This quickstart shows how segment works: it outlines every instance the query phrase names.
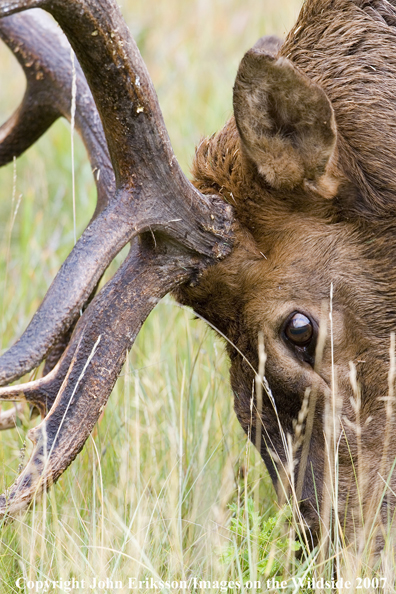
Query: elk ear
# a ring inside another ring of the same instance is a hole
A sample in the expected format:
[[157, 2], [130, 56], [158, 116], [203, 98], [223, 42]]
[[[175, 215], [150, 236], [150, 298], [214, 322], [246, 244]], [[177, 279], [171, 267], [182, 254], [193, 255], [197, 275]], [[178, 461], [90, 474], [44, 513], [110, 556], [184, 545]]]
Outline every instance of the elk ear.
[[244, 150], [257, 166], [259, 172], [266, 180], [269, 185], [277, 189], [290, 189], [303, 185], [328, 198], [335, 196], [338, 183], [330, 171], [336, 144], [336, 127], [333, 109], [324, 91], [307, 77], [296, 69], [288, 59], [275, 57], [261, 48], [254, 47], [245, 54], [238, 71], [234, 88], [234, 110], [236, 122]]

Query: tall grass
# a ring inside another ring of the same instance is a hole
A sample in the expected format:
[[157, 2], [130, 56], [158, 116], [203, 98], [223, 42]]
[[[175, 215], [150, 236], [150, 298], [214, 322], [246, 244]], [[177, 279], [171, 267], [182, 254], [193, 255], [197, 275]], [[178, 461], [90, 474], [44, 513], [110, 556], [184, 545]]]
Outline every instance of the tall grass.
[[[128, 577], [188, 578], [221, 579], [231, 566], [237, 571], [237, 561], [221, 562], [221, 549], [230, 540], [228, 503], [237, 500], [242, 467], [249, 492], [251, 466], [260, 468], [261, 496], [269, 513], [275, 497], [261, 462], [255, 455], [246, 457], [247, 442], [234, 416], [226, 360], [220, 339], [167, 298], [152, 314], [140, 334], [114, 390], [105, 413], [81, 454], [60, 480], [31, 512], [1, 530], [0, 593], [19, 591], [14, 582], [21, 576], [29, 580], [92, 580], [93, 576], [126, 582]], [[231, 114], [232, 85], [239, 59], [261, 34], [274, 33], [283, 35], [294, 21], [300, 2], [214, 1], [148, 0], [121, 4], [123, 13], [137, 41], [154, 82], [176, 155], [187, 173], [195, 145], [201, 137], [218, 129]], [[21, 335], [73, 244], [73, 220], [70, 128], [59, 121], [27, 154], [0, 171], [1, 194], [0, 215], [1, 347], [3, 351]], [[77, 234], [81, 233], [94, 210], [95, 196], [91, 173], [81, 143], [76, 139], [74, 163], [77, 201]], [[28, 424], [0, 434], [1, 489], [11, 483], [30, 448], [25, 435]], [[2, 84], [0, 88], [0, 113], [2, 121], [10, 114], [23, 94], [24, 79], [14, 58], [1, 47]], [[117, 261], [108, 272], [108, 278], [117, 267]], [[86, 591], [82, 585], [73, 591]]]
[[[316, 571], [331, 578], [332, 563], [323, 568], [295, 540], [295, 528], [289, 507], [278, 509], [274, 490], [261, 460], [244, 435], [233, 413], [233, 400], [228, 381], [228, 365], [220, 338], [167, 297], [148, 318], [127, 360], [105, 412], [78, 458], [49, 492], [28, 514], [19, 517], [12, 525], [0, 527], [0, 593], [28, 591], [27, 582], [58, 581], [49, 591], [66, 592], [70, 586], [64, 583], [75, 577], [72, 592], [150, 592], [150, 579], [211, 581], [206, 591], [226, 591], [216, 580], [241, 581], [271, 579], [281, 573], [289, 592], [320, 591], [316, 588], [295, 585], [290, 577], [307, 580]], [[283, 37], [295, 20], [301, 0], [141, 0], [121, 3], [121, 8], [144, 57], [156, 89], [175, 152], [186, 173], [199, 137], [216, 131], [230, 115], [233, 79], [241, 56], [261, 35], [275, 33]], [[16, 162], [0, 170], [1, 201], [0, 206], [0, 346], [3, 351], [21, 335], [74, 242], [70, 128], [58, 121], [43, 138]], [[0, 435], [1, 490], [11, 483], [30, 451], [25, 430], [35, 422], [25, 419], [25, 423]], [[77, 235], [81, 234], [94, 209], [95, 195], [91, 172], [81, 142], [76, 137], [74, 163], [77, 205], [76, 214]], [[0, 120], [9, 115], [23, 94], [23, 78], [14, 59], [1, 47]], [[143, 582], [139, 589], [129, 590], [129, 577]], [[111, 277], [122, 257], [122, 253], [106, 274]], [[177, 588], [179, 592], [200, 591], [190, 586]], [[94, 578], [105, 582], [91, 589]], [[22, 577], [20, 590], [15, 584]]]

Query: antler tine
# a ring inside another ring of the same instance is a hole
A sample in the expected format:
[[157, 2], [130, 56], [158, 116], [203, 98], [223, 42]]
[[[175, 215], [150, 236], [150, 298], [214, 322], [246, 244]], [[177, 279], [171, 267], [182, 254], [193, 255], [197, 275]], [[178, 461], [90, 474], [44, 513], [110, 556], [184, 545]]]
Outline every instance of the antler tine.
[[[44, 11], [35, 9], [23, 14], [17, 14], [0, 20], [0, 36], [17, 58], [23, 69], [28, 83], [22, 103], [7, 122], [0, 127], [0, 167], [20, 155], [36, 141], [58, 117], [62, 116], [71, 121], [72, 70], [71, 49], [66, 37], [53, 21]], [[103, 210], [114, 194], [115, 180], [101, 121], [90, 90], [79, 64], [75, 60], [76, 85], [78, 92], [76, 96], [75, 125], [83, 140], [91, 163], [98, 194], [98, 204], [96, 212]]]
[[0, 410], [0, 431], [7, 430], [15, 427], [17, 423], [17, 419], [23, 419], [24, 406], [20, 404], [16, 404], [13, 408], [5, 411]]
[[[121, 249], [136, 233], [129, 221], [122, 221], [118, 215], [116, 205], [112, 204], [91, 222], [62, 266], [49, 289], [43, 301], [21, 338], [0, 357], [0, 386], [12, 382], [40, 364], [59, 337], [63, 335], [79, 315], [80, 311], [91, 295], [106, 268]], [[113, 230], [109, 237], [109, 225]]]
[[[16, 14], [0, 20], [0, 36], [17, 57], [25, 72], [27, 84], [23, 102], [13, 115], [0, 129], [0, 166], [22, 153], [60, 116], [71, 119], [71, 96], [72, 80], [71, 49], [66, 37], [49, 16], [43, 10], [32, 10], [25, 14]], [[40, 363], [56, 340], [74, 322], [90, 293], [95, 290], [96, 283], [111, 259], [111, 254], [83, 292], [76, 290], [73, 296], [77, 303], [67, 304], [66, 316], [59, 311], [57, 318], [55, 309], [59, 298], [59, 285], [65, 284], [63, 279], [71, 274], [70, 265], [60, 272], [55, 282], [58, 286], [53, 299], [50, 291], [46, 301], [32, 321], [27, 331], [15, 345], [0, 360], [0, 380], [3, 384], [16, 379]], [[101, 121], [90, 90], [77, 60], [75, 64], [77, 93], [75, 118], [76, 128], [84, 141], [91, 163], [97, 188], [97, 204], [94, 217], [114, 198], [115, 180]], [[47, 315], [46, 310], [52, 311], [52, 318]], [[97, 258], [96, 245], [93, 251]], [[82, 272], [86, 272], [84, 265]]]
[[[52, 370], [41, 378], [22, 384], [4, 387], [0, 388], [0, 400], [18, 402], [16, 401], [27, 402], [36, 407], [39, 411], [43, 419], [52, 406], [64, 379], [68, 371], [75, 349], [75, 340], [65, 351], [58, 362]], [[1, 427], [1, 415], [0, 417], [0, 429]]]
[[55, 384], [59, 379], [59, 373], [54, 369], [50, 382], [47, 376], [40, 381], [46, 384], [46, 391], [56, 395], [56, 399], [49, 413], [42, 423], [28, 433], [34, 444], [32, 455], [25, 469], [5, 495], [0, 497], [0, 515], [12, 515], [28, 506], [33, 497], [44, 490], [59, 477], [80, 451], [102, 411], [124, 362], [126, 353], [131, 347], [146, 317], [164, 295], [187, 278], [202, 265], [202, 260], [191, 254], [172, 247], [158, 238], [155, 249], [150, 244], [151, 236], [139, 245], [135, 243], [128, 257], [112, 279], [94, 299], [78, 323], [70, 344], [58, 365], [58, 371], [65, 359], [68, 369], [59, 391]]
[[213, 198], [201, 194], [184, 176], [174, 156], [155, 92], [145, 65], [124, 21], [115, 0], [4, 0], [0, 5], [0, 17], [33, 7], [41, 7], [51, 13], [59, 23], [76, 53], [90, 87], [102, 121], [119, 191], [118, 201], [124, 200], [127, 205], [134, 204], [134, 224], [142, 231], [159, 228], [189, 248], [209, 257], [220, 257], [228, 252], [228, 247], [224, 245], [224, 217], [229, 218], [221, 208], [221, 202], [217, 201], [213, 210]]

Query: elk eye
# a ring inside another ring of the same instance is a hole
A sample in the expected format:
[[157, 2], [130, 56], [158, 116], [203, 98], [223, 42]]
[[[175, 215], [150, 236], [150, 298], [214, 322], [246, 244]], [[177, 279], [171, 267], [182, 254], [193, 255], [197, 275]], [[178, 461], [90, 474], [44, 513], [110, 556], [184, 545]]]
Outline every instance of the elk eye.
[[313, 337], [314, 333], [313, 325], [310, 319], [302, 313], [294, 313], [289, 319], [286, 324], [284, 331], [286, 338], [295, 345], [298, 346], [303, 347], [308, 345]]

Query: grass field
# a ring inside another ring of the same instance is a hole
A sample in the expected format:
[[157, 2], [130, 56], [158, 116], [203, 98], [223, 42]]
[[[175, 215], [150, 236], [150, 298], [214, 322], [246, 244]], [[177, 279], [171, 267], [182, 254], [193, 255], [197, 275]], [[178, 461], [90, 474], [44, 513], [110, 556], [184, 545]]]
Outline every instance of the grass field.
[[[147, 320], [127, 360], [105, 412], [81, 454], [53, 488], [28, 514], [20, 517], [11, 525], [1, 527], [0, 593], [36, 591], [26, 585], [47, 580], [58, 580], [54, 592], [152, 592], [150, 580], [246, 581], [281, 575], [291, 586], [281, 591], [310, 592], [309, 587], [296, 589], [291, 576], [310, 576], [306, 552], [295, 562], [293, 528], [284, 520], [285, 510], [278, 511], [275, 494], [262, 461], [248, 443], [233, 413], [233, 399], [228, 380], [228, 365], [221, 340], [199, 320], [166, 297]], [[273, 33], [284, 36], [297, 17], [301, 0], [139, 0], [121, 3], [122, 11], [143, 55], [157, 91], [175, 153], [187, 174], [194, 148], [202, 136], [217, 131], [231, 114], [232, 85], [240, 58], [261, 35]], [[95, 191], [89, 165], [80, 141], [76, 138], [75, 160], [72, 164], [70, 128], [61, 120], [33, 147], [15, 163], [0, 170], [0, 314], [2, 352], [21, 335], [66, 256], [73, 247], [72, 165], [76, 174], [77, 210], [77, 234], [82, 232], [95, 206]], [[29, 453], [26, 425], [0, 434], [1, 490], [11, 483]], [[22, 97], [25, 81], [14, 58], [1, 46], [0, 120], [4, 121]], [[169, 586], [161, 591], [200, 592], [199, 588]], [[224, 586], [212, 584], [202, 591], [213, 592], [227, 591]], [[117, 260], [106, 273], [108, 279], [117, 268]], [[137, 590], [129, 579], [144, 581]], [[329, 563], [321, 575], [332, 571]], [[247, 586], [239, 591], [255, 591]], [[64, 583], [74, 578], [72, 586]]]

